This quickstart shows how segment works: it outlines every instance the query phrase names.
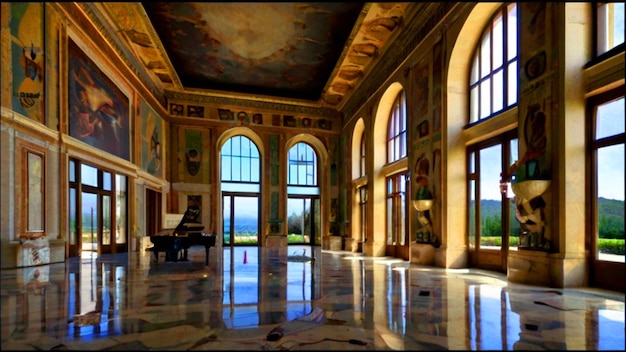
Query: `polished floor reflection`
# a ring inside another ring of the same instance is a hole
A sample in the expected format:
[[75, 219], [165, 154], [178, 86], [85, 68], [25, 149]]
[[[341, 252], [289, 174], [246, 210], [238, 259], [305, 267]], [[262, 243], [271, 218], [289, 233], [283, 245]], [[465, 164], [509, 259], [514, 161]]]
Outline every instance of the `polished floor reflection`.
[[87, 254], [63, 263], [31, 268], [1, 270], [1, 312], [2, 350], [375, 350], [624, 350], [624, 294], [594, 289], [557, 289], [508, 283], [504, 274], [470, 269], [447, 270], [416, 265], [386, 257], [374, 258], [348, 252], [322, 251], [320, 247], [291, 246], [286, 249], [247, 247], [211, 248], [208, 267], [204, 265], [204, 248], [191, 248], [188, 262], [155, 262], [151, 252], [95, 256]]

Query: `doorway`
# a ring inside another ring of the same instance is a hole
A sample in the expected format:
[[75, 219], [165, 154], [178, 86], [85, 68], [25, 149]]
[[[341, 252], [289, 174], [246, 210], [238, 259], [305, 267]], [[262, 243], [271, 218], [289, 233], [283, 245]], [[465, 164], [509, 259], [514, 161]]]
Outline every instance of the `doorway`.
[[320, 227], [321, 223], [320, 212], [320, 201], [318, 197], [289, 197], [287, 206], [288, 212], [288, 218], [287, 231], [289, 244], [302, 244], [321, 245], [321, 232]]
[[90, 253], [98, 255], [102, 254], [123, 252], [127, 251], [127, 242], [128, 234], [127, 217], [126, 176], [118, 175], [71, 158], [69, 165], [69, 226], [68, 257], [81, 256], [82, 252]]
[[247, 195], [224, 192], [222, 195], [223, 223], [223, 246], [246, 245], [259, 245], [259, 197], [256, 195]]
[[518, 158], [518, 150], [517, 129], [467, 147], [468, 148], [468, 228], [469, 260], [472, 267], [501, 272], [506, 272], [507, 266], [507, 257], [509, 249], [518, 245], [519, 241], [520, 227], [515, 217], [515, 205], [508, 192], [501, 192], [500, 181], [504, 175], [510, 174], [510, 167]]
[[406, 224], [407, 212], [407, 201], [406, 192], [409, 180], [407, 172], [401, 172], [394, 175], [388, 176], [386, 180], [386, 255], [405, 260], [409, 260], [410, 247], [410, 243], [408, 231]]

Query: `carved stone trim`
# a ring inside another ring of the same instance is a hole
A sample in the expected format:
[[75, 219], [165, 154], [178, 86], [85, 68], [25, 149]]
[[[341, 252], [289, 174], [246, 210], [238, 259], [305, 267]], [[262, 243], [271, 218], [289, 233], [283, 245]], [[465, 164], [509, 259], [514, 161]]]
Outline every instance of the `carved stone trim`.
[[450, 2], [438, 2], [424, 7], [417, 15], [406, 22], [407, 26], [398, 38], [394, 41], [394, 45], [386, 51], [368, 76], [364, 83], [359, 86], [340, 110], [348, 118], [354, 115], [366, 102], [384, 83], [402, 63], [424, 39], [452, 10], [458, 3]]
[[194, 95], [166, 90], [165, 95], [169, 100], [173, 100], [214, 105], [233, 106], [245, 107], [260, 110], [270, 110], [278, 112], [287, 112], [299, 115], [325, 117], [334, 119], [340, 124], [343, 116], [338, 110], [327, 108], [321, 108], [284, 104], [250, 100], [221, 97], [198, 95]]

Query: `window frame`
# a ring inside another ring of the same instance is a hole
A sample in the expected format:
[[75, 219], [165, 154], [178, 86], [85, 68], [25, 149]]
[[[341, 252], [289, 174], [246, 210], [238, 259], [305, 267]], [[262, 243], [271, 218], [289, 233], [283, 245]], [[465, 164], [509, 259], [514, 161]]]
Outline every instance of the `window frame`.
[[590, 208], [590, 220], [588, 223], [589, 228], [586, 245], [591, 251], [592, 257], [598, 260], [600, 255], [597, 246], [599, 216], [598, 211], [598, 171], [597, 167], [598, 157], [598, 151], [602, 148], [625, 144], [626, 133], [624, 132], [608, 136], [597, 137], [597, 108], [603, 105], [619, 99], [626, 99], [624, 92], [625, 85], [621, 86], [589, 98], [586, 107], [587, 120], [589, 124], [588, 133], [588, 151], [589, 155], [587, 168], [586, 169], [588, 173], [587, 178], [591, 184], [589, 192]]
[[[519, 45], [520, 41], [519, 30], [519, 6], [515, 2], [503, 5], [492, 17], [482, 33], [472, 56], [472, 63], [468, 73], [468, 102], [469, 110], [467, 128], [490, 119], [518, 106], [519, 90], [513, 97], [509, 92], [510, 85], [514, 83], [515, 87], [519, 87]], [[493, 28], [496, 21], [501, 18], [502, 24], [502, 33], [501, 37], [502, 43], [500, 66], [493, 68], [494, 56]], [[493, 101], [494, 91], [494, 76], [502, 73], [502, 107], [494, 111]], [[489, 81], [489, 113], [482, 117], [481, 111], [482, 105], [481, 85]], [[482, 44], [488, 34], [489, 38], [489, 60], [490, 69], [483, 75], [482, 65], [484, 58], [482, 48]], [[515, 54], [509, 54], [509, 40], [511, 27], [515, 29]], [[509, 23], [511, 7], [514, 7], [516, 23], [513, 27]], [[509, 76], [510, 71], [517, 73], [514, 77]], [[515, 70], [510, 70], [511, 65], [515, 65]], [[475, 91], [477, 96], [472, 97]]]
[[406, 94], [404, 89], [398, 93], [393, 102], [389, 117], [387, 128], [387, 164], [393, 163], [407, 157], [407, 124], [406, 101]]
[[[290, 147], [287, 153], [287, 186], [312, 187], [319, 188], [318, 165], [318, 158], [317, 153], [313, 147], [308, 143], [300, 141]], [[305, 146], [304, 154], [307, 158], [302, 160], [296, 159], [291, 159], [292, 151], [295, 150], [296, 155], [300, 155], [299, 147]], [[306, 167], [307, 172], [304, 177], [304, 182], [301, 182], [301, 178], [300, 173], [303, 166]], [[292, 182], [292, 171], [295, 170], [291, 167], [294, 166], [297, 173], [295, 176], [295, 182]], [[309, 176], [308, 171], [309, 167], [311, 167], [311, 173]], [[310, 155], [313, 158], [309, 158]]]

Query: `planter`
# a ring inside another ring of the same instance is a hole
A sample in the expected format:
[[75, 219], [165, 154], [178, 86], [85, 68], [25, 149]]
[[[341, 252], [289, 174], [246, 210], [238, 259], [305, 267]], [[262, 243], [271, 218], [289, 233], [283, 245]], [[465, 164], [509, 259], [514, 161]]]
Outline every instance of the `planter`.
[[545, 193], [548, 188], [550, 184], [550, 180], [527, 180], [520, 182], [515, 182], [511, 183], [511, 187], [514, 194], [518, 197], [526, 200], [530, 200], [535, 198]]
[[433, 204], [433, 200], [431, 199], [419, 199], [417, 200], [413, 200], [413, 205], [415, 209], [419, 212], [420, 211], [426, 211], [431, 209]]

